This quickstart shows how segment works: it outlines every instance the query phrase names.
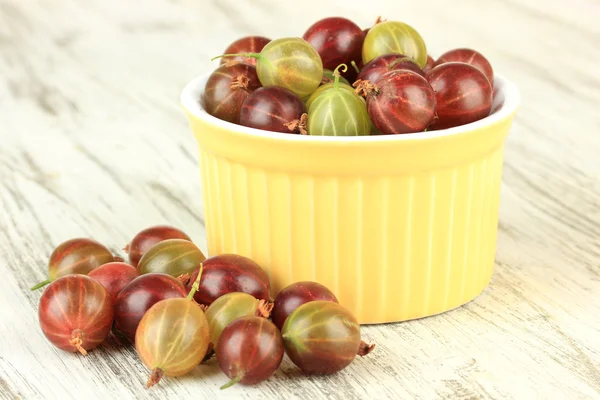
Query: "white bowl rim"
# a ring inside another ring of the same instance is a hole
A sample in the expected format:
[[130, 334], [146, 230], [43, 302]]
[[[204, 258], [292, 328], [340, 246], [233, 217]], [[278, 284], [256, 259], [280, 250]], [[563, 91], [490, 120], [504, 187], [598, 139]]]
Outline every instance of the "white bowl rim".
[[[257, 129], [231, 123], [212, 116], [202, 106], [200, 100], [210, 74], [206, 74], [193, 79], [187, 84], [181, 94], [181, 103], [186, 110], [197, 118], [207, 121], [222, 128], [253, 136], [283, 141], [303, 141], [329, 143], [371, 142], [388, 142], [430, 139], [461, 134], [489, 126], [503, 120], [516, 111], [520, 103], [520, 94], [515, 84], [500, 75], [495, 75], [495, 86], [496, 94], [492, 108], [496, 110], [488, 116], [480, 120], [452, 128], [432, 131], [393, 135], [340, 136], [319, 136], [288, 134]], [[503, 100], [502, 104], [498, 106], [498, 102]]]

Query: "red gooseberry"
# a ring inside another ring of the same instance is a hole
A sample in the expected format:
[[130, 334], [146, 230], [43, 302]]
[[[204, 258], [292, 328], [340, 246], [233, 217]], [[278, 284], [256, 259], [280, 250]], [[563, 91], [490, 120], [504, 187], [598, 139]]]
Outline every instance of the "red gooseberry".
[[464, 48], [457, 48], [449, 51], [441, 55], [437, 60], [435, 64], [437, 66], [449, 62], [463, 62], [471, 65], [476, 68], [484, 74], [493, 88], [494, 84], [494, 74], [492, 65], [481, 53], [472, 49]]
[[323, 300], [327, 301], [338, 302], [336, 296], [326, 287], [316, 282], [306, 281], [300, 281], [289, 285], [279, 292], [275, 299], [271, 317], [274, 324], [281, 330], [288, 316], [297, 308], [303, 304], [312, 301]]
[[170, 226], [162, 225], [153, 226], [140, 231], [124, 249], [128, 254], [129, 262], [135, 267], [137, 266], [142, 256], [152, 247], [156, 244], [164, 240], [171, 239], [182, 239], [191, 241], [190, 237], [179, 229]]
[[435, 65], [435, 60], [429, 55], [427, 55], [427, 61], [425, 66], [423, 69], [424, 72], [426, 72], [432, 69]]
[[248, 385], [256, 384], [269, 378], [278, 368], [281, 363], [284, 353], [284, 347], [281, 335], [276, 326], [265, 318], [254, 316], [246, 316], [231, 322], [222, 332], [216, 348], [217, 361], [220, 369], [232, 380], [220, 388], [227, 388], [237, 383]]
[[[262, 36], [245, 36], [231, 43], [224, 51], [225, 54], [240, 53], [259, 53], [271, 40]], [[225, 64], [231, 60], [235, 61], [239, 61], [256, 66], [256, 59], [251, 57], [237, 56], [229, 59], [221, 59], [220, 63]]]
[[488, 80], [483, 73], [476, 68], [468, 64], [460, 62], [449, 62], [437, 66], [427, 72], [427, 78], [434, 90], [437, 105], [436, 112], [438, 117], [429, 129], [444, 129], [462, 125], [482, 119], [490, 114], [492, 103], [492, 88]]
[[152, 272], [157, 273], [165, 273], [175, 277], [192, 272], [206, 259], [202, 252], [195, 244], [188, 240], [182, 239], [167, 239], [156, 244], [145, 253], [140, 260], [137, 266], [137, 270], [140, 275]]
[[306, 127], [301, 122], [302, 115], [306, 113], [306, 108], [304, 104], [294, 93], [287, 89], [277, 86], [261, 87], [248, 96], [242, 105], [240, 116], [240, 125], [269, 131], [285, 133], [299, 133], [306, 134]]
[[35, 285], [31, 290], [36, 290], [48, 284], [54, 280], [60, 277], [71, 274], [80, 274], [87, 275], [89, 272], [103, 264], [114, 261], [122, 261], [122, 259], [113, 256], [110, 250], [100, 243], [94, 240], [87, 238], [75, 238], [64, 242], [57, 247], [55, 249], [50, 256], [48, 264], [48, 279]]
[[110, 263], [104, 264], [90, 272], [88, 276], [102, 284], [108, 292], [113, 303], [114, 304], [120, 291], [130, 282], [138, 276], [136, 268], [123, 262], [112, 262]]
[[107, 291], [102, 285], [88, 276], [75, 274], [63, 276], [51, 283], [41, 296], [39, 308], [39, 320], [42, 331], [48, 340], [55, 346], [63, 350], [71, 352], [79, 352], [84, 355], [90, 350], [96, 347], [103, 342], [109, 333], [113, 323], [113, 304]]
[[412, 58], [398, 54], [386, 54], [375, 58], [365, 65], [363, 67], [357, 77], [358, 80], [369, 81], [372, 83], [378, 80], [384, 74], [393, 70], [408, 69], [424, 77], [425, 77], [425, 73]]
[[182, 298], [186, 296], [187, 291], [184, 285], [177, 279], [169, 275], [160, 273], [149, 273], [136, 278], [123, 288], [117, 297], [115, 308], [115, 331], [125, 335], [129, 340], [134, 340], [137, 327], [147, 310], [159, 301], [171, 298]]

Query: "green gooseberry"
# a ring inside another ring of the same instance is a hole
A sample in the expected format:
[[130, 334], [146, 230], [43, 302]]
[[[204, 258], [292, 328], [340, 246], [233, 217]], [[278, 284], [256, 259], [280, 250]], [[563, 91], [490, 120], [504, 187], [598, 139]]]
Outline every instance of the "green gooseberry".
[[241, 56], [257, 59], [257, 74], [262, 86], [279, 86], [290, 90], [301, 98], [305, 98], [314, 92], [321, 83], [323, 76], [323, 64], [319, 54], [304, 38], [279, 38], [270, 42], [258, 53], [225, 54], [214, 58]]
[[363, 63], [366, 64], [373, 59], [379, 56], [387, 54], [402, 54], [414, 59], [421, 68], [425, 67], [427, 60], [427, 51], [425, 43], [420, 34], [411, 26], [402, 22], [394, 21], [386, 21], [375, 25], [369, 31], [365, 38], [362, 51]]
[[371, 130], [371, 122], [367, 110], [366, 104], [363, 98], [356, 94], [351, 86], [339, 82], [340, 74], [338, 69], [342, 68], [344, 73], [347, 69], [346, 64], [342, 64], [334, 70], [334, 82], [329, 84], [324, 85], [315, 92], [307, 102], [308, 114], [307, 130], [310, 135], [357, 136], [369, 135]]

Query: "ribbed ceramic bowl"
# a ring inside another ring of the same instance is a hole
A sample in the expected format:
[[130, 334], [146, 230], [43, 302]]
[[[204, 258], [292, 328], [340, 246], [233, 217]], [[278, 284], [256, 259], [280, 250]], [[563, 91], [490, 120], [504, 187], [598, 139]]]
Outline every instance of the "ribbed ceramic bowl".
[[496, 91], [493, 114], [483, 120], [451, 129], [413, 134], [358, 137], [305, 136], [267, 132], [231, 124], [213, 117], [203, 109], [200, 101], [207, 76], [192, 80], [183, 90], [181, 100], [198, 144], [209, 254], [236, 253], [250, 257], [263, 266], [270, 276], [273, 297], [287, 285], [297, 281], [310, 280], [322, 283], [334, 292], [342, 305], [350, 309], [362, 324], [401, 321], [442, 313], [470, 301], [483, 291], [488, 284], [494, 268], [504, 144], [519, 103], [519, 94], [514, 85], [502, 77], [496, 77]]

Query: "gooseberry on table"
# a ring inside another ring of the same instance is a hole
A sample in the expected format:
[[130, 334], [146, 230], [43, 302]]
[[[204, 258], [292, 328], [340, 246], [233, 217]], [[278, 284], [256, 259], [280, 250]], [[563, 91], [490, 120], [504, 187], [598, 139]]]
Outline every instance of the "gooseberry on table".
[[357, 91], [366, 95], [369, 115], [376, 129], [384, 134], [401, 134], [419, 132], [424, 130], [433, 122], [436, 111], [436, 97], [433, 89], [426, 79], [414, 72], [407, 70], [395, 70], [382, 75], [373, 85], [365, 81], [358, 82]]
[[225, 54], [214, 58], [243, 56], [257, 59], [256, 70], [259, 79], [262, 86], [278, 86], [286, 88], [292, 91], [300, 98], [308, 97], [320, 85], [323, 74], [323, 66], [321, 58], [316, 50], [307, 42], [303, 39], [290, 37], [277, 39], [270, 42], [258, 53]]
[[275, 325], [267, 319], [255, 316], [246, 316], [235, 320], [226, 326], [222, 332], [216, 346], [216, 355], [219, 367], [232, 380], [220, 388], [224, 389], [238, 383], [249, 385], [256, 384], [269, 378], [280, 366], [284, 353], [283, 340], [279, 331]]
[[386, 21], [374, 25], [369, 31], [365, 38], [362, 50], [363, 63], [366, 64], [373, 59], [379, 56], [387, 54], [402, 54], [414, 59], [421, 68], [425, 67], [427, 60], [427, 51], [425, 43], [420, 34], [411, 26], [405, 23], [397, 21]]
[[306, 281], [301, 281], [290, 284], [279, 292], [274, 301], [274, 305], [271, 315], [271, 319], [278, 329], [282, 330], [285, 321], [292, 312], [301, 305], [311, 301], [323, 300], [327, 301], [338, 302], [336, 296], [326, 287], [316, 282]]
[[102, 265], [92, 271], [87, 275], [103, 285], [108, 292], [112, 302], [115, 303], [118, 295], [123, 288], [139, 275], [135, 267], [132, 266], [123, 262], [111, 262]]
[[145, 229], [136, 234], [129, 244], [126, 245], [124, 249], [128, 254], [129, 261], [135, 268], [138, 264], [143, 254], [156, 244], [164, 240], [171, 239], [182, 239], [191, 241], [189, 236], [177, 228], [165, 225], [157, 225]]
[[[249, 258], [241, 255], [225, 253], [211, 257], [202, 262], [203, 270], [198, 290], [194, 297], [197, 302], [208, 306], [218, 298], [228, 293], [235, 292], [242, 292], [247, 293], [260, 300], [270, 301], [270, 282], [267, 274], [258, 264]], [[194, 271], [190, 278], [190, 282], [194, 282], [198, 276], [199, 268]]]
[[160, 273], [149, 273], [138, 277], [133, 280], [126, 286], [122, 290], [117, 297], [115, 305], [115, 325], [113, 329], [133, 341], [139, 324], [144, 315], [153, 305], [162, 300], [173, 298], [182, 298], [186, 296], [188, 292], [182, 282], [175, 278], [169, 275]]
[[306, 134], [306, 128], [301, 123], [302, 114], [306, 113], [306, 108], [304, 104], [294, 93], [287, 89], [276, 86], [270, 86], [257, 89], [246, 99], [242, 105], [240, 116], [240, 125], [262, 130], [285, 133], [297, 133]]
[[356, 355], [364, 356], [370, 353], [376, 345], [370, 345], [361, 340], [360, 327], [355, 317], [344, 307], [337, 303], [329, 301], [313, 301], [304, 304], [297, 308], [287, 319], [283, 327], [282, 334], [286, 353], [295, 365], [308, 374], [333, 374], [345, 368], [355, 359]]
[[206, 317], [208, 321], [210, 333], [210, 340], [214, 347], [217, 344], [222, 331], [230, 323], [235, 320], [242, 317], [252, 315], [269, 318], [273, 305], [272, 303], [268, 303], [264, 300], [259, 300], [249, 294], [241, 292], [233, 292], [224, 295], [215, 300], [206, 310]]
[[109, 249], [100, 243], [92, 239], [86, 238], [76, 238], [65, 241], [55, 248], [50, 256], [48, 264], [48, 279], [33, 286], [30, 290], [36, 290], [46, 285], [60, 277], [71, 274], [81, 274], [86, 275], [91, 271], [106, 263], [114, 261], [123, 261], [119, 258], [114, 256]]
[[430, 129], [444, 129], [466, 124], [487, 117], [491, 111], [493, 91], [490, 82], [482, 72], [473, 66], [462, 62], [448, 62], [439, 65], [427, 72], [427, 78], [435, 93], [437, 119], [432, 124]]
[[362, 136], [370, 134], [370, 123], [366, 105], [363, 99], [351, 90], [352, 88], [339, 82], [339, 68], [344, 70], [348, 67], [343, 64], [334, 70], [335, 79], [334, 83], [324, 85], [311, 96], [308, 101], [308, 135], [355, 136]]
[[481, 53], [469, 48], [459, 48], [448, 51], [440, 56], [435, 63], [436, 66], [449, 62], [461, 62], [469, 64], [476, 68], [486, 76], [492, 87], [494, 86], [494, 74], [492, 65]]
[[[324, 69], [334, 70], [340, 64], [350, 65], [352, 61], [357, 62], [361, 60], [362, 56], [362, 47], [365, 35], [361, 28], [349, 19], [338, 17], [330, 17], [319, 20], [309, 27], [302, 37], [315, 48], [319, 54], [322, 60]], [[352, 69], [348, 69], [344, 74], [349, 80], [354, 81], [356, 74]]]
[[[258, 53], [272, 40], [263, 36], [245, 36], [231, 43], [224, 51], [225, 54], [240, 53]], [[223, 58], [220, 62], [221, 64], [225, 64], [230, 61], [238, 61], [253, 65], [256, 65], [256, 59], [251, 57], [238, 56], [229, 59]]]
[[193, 272], [206, 259], [201, 250], [191, 241], [183, 239], [168, 239], [159, 242], [153, 246], [143, 255], [138, 264], [137, 269], [140, 275], [153, 272], [164, 273], [177, 277], [184, 274]]
[[209, 344], [209, 329], [207, 319], [200, 305], [193, 301], [194, 293], [198, 286], [196, 281], [187, 296], [182, 298], [171, 298], [160, 301], [153, 305], [144, 315], [140, 322], [135, 334], [135, 346], [141, 361], [152, 371], [145, 387], [151, 387], [158, 383], [163, 375], [170, 376], [178, 376], [185, 375], [197, 366], [203, 359], [207, 352]]
[[225, 121], [235, 123], [239, 123], [239, 115], [242, 103], [248, 96], [251, 92], [261, 86], [255, 66], [235, 61], [231, 61], [221, 66], [211, 73], [207, 81], [202, 100], [204, 107], [209, 114]]
[[79, 352], [84, 355], [104, 341], [111, 329], [114, 315], [113, 304], [107, 291], [100, 283], [87, 276], [78, 274], [64, 275], [52, 282], [41, 296], [39, 307], [39, 320], [41, 328], [45, 336], [52, 344], [60, 349], [70, 352]]

